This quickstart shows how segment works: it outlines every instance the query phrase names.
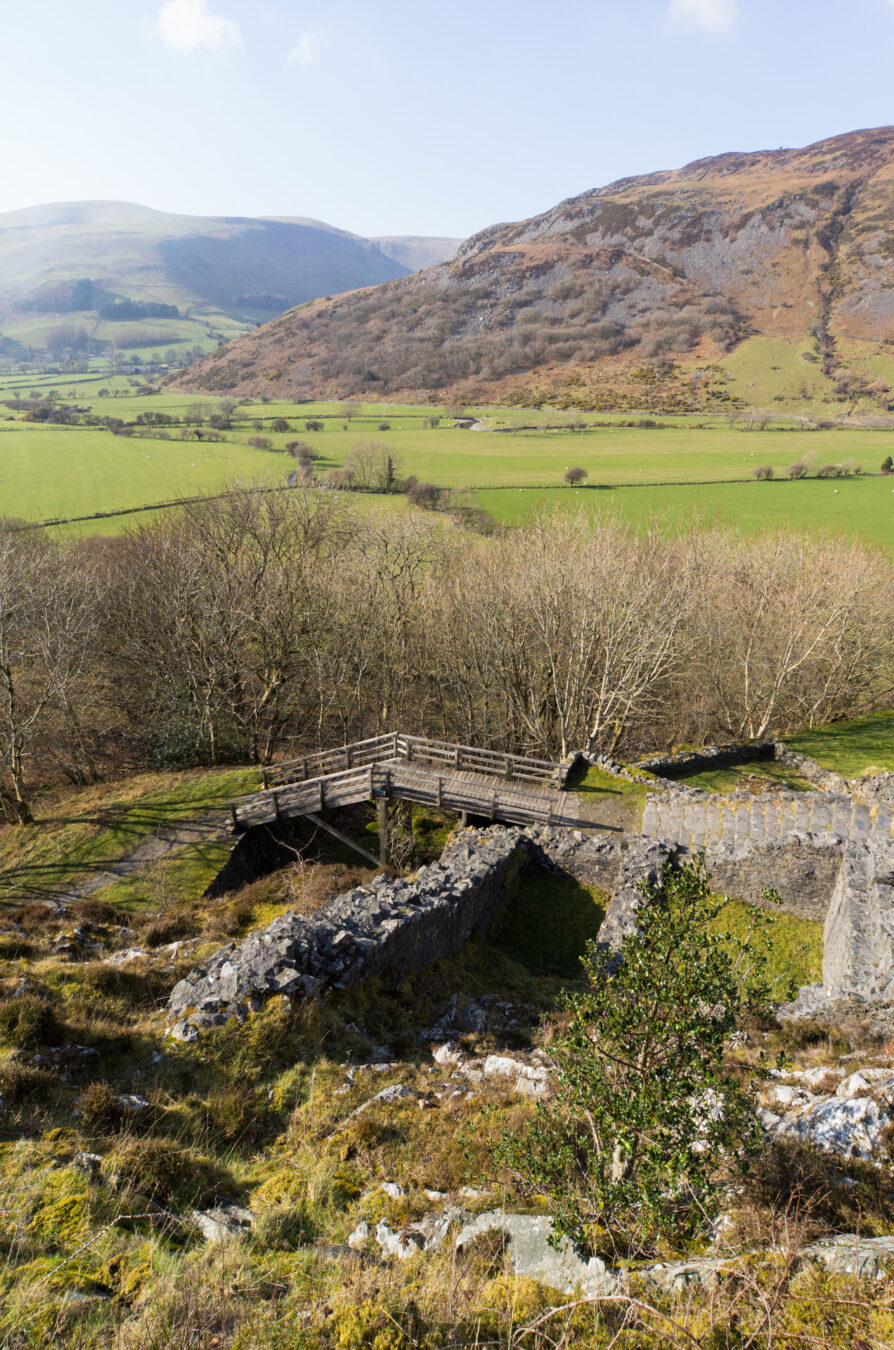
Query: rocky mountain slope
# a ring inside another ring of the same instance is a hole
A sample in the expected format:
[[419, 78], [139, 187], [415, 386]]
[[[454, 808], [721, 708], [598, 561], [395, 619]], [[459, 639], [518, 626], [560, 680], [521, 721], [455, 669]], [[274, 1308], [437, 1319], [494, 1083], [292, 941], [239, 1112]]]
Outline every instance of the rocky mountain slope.
[[894, 323], [894, 126], [839, 136], [802, 149], [727, 154], [588, 191], [530, 220], [490, 227], [464, 242], [453, 260], [416, 275], [349, 296], [306, 303], [190, 370], [189, 385], [198, 389], [314, 396], [351, 394], [526, 401], [623, 402], [637, 380], [653, 381], [671, 366], [684, 370], [689, 386], [711, 386], [711, 377], [699, 376], [752, 336], [792, 343], [796, 377], [833, 383], [852, 377], [873, 383], [866, 369], [851, 369], [863, 343], [877, 356]]

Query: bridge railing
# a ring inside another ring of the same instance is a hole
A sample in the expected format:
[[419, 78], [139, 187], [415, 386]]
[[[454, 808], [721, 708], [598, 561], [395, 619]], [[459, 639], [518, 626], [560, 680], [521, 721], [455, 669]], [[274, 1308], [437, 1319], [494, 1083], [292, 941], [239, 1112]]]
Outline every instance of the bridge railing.
[[521, 786], [513, 790], [510, 781], [503, 787], [470, 781], [456, 775], [456, 771], [414, 774], [411, 761], [402, 757], [389, 763], [372, 763], [315, 778], [273, 785], [267, 790], [245, 796], [232, 802], [230, 808], [234, 829], [244, 829], [254, 824], [323, 810], [377, 797], [392, 797], [518, 824], [561, 820], [565, 815], [567, 794], [558, 797], [554, 789], [540, 796]]
[[552, 762], [495, 751], [440, 742], [432, 739], [400, 735], [396, 737], [398, 755], [402, 758], [459, 772], [468, 771], [553, 786], [562, 786], [563, 767]]
[[376, 763], [400, 759], [456, 773], [471, 772], [560, 788], [564, 786], [564, 768], [553, 762], [491, 750], [487, 750], [397, 733], [390, 733], [331, 750], [314, 753], [262, 770], [263, 788], [305, 781]]
[[397, 757], [398, 753], [397, 747], [398, 735], [393, 732], [327, 751], [312, 753], [297, 759], [281, 763], [262, 771], [263, 787], [304, 781]]

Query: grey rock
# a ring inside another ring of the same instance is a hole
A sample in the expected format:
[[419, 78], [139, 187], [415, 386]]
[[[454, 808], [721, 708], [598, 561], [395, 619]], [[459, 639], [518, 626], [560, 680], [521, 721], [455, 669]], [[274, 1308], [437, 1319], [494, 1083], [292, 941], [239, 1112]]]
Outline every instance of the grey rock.
[[506, 1213], [502, 1210], [494, 1210], [481, 1215], [463, 1226], [456, 1239], [457, 1250], [467, 1246], [477, 1238], [493, 1231], [502, 1233], [506, 1241], [509, 1260], [515, 1275], [527, 1277], [565, 1294], [579, 1292], [583, 1294], [612, 1293], [622, 1288], [620, 1277], [595, 1256], [584, 1262], [566, 1240], [556, 1250], [549, 1241], [553, 1226], [550, 1217]]
[[890, 1119], [873, 1099], [865, 1097], [849, 1098], [830, 1097], [822, 1098], [794, 1117], [775, 1115], [771, 1112], [761, 1112], [763, 1121], [770, 1133], [783, 1137], [803, 1139], [816, 1145], [824, 1151], [868, 1161], [878, 1154], [884, 1130]]
[[802, 1251], [804, 1257], [821, 1263], [832, 1272], [863, 1278], [882, 1278], [894, 1261], [894, 1236], [869, 1238], [854, 1234], [842, 1234], [826, 1238], [811, 1244]]
[[191, 1217], [208, 1243], [224, 1243], [244, 1235], [250, 1231], [254, 1221], [253, 1214], [233, 1201], [220, 1199], [213, 1208], [203, 1211], [193, 1211]]

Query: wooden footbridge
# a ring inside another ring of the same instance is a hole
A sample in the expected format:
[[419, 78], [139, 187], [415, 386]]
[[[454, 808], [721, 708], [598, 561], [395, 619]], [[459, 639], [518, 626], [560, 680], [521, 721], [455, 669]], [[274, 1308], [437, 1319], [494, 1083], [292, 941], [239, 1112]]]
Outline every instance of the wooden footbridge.
[[[258, 825], [304, 816], [323, 826], [318, 812], [373, 800], [379, 804], [380, 838], [385, 840], [389, 798], [427, 805], [460, 814], [465, 822], [470, 816], [516, 825], [546, 824], [594, 829], [595, 821], [582, 819], [578, 795], [566, 790], [567, 765], [392, 733], [280, 764], [263, 772], [263, 789], [231, 803], [232, 828], [239, 833]], [[326, 825], [347, 843], [356, 844]]]

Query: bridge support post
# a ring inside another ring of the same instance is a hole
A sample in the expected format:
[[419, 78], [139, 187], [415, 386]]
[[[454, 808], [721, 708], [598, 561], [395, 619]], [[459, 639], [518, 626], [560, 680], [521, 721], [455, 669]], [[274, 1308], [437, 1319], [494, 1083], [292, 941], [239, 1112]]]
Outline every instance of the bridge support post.
[[388, 847], [388, 799], [384, 796], [377, 798], [377, 807], [379, 842], [379, 861], [381, 866], [386, 868], [390, 867], [390, 861]]

